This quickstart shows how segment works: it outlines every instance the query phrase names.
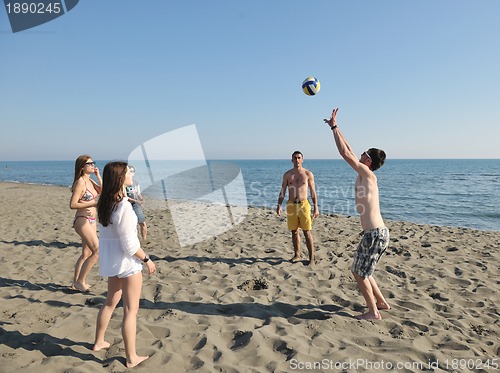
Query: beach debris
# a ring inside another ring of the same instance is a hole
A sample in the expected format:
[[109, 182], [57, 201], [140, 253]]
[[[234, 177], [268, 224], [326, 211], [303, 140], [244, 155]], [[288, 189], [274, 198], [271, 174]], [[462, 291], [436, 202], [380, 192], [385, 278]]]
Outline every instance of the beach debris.
[[261, 290], [270, 288], [268, 282], [263, 278], [259, 278], [261, 279], [257, 279], [247, 280], [242, 283], [242, 284], [237, 286], [238, 289], [247, 291], [252, 290]]
[[105, 298], [99, 297], [92, 297], [87, 299], [86, 298], [85, 304], [88, 306], [100, 306], [104, 304], [105, 300]]

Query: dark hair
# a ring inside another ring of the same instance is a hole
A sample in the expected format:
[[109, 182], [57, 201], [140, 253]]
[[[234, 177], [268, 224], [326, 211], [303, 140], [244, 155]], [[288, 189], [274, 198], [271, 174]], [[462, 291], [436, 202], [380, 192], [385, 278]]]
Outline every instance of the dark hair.
[[371, 159], [371, 163], [370, 168], [373, 172], [374, 171], [378, 169], [384, 165], [386, 157], [386, 153], [383, 150], [375, 148], [370, 148], [367, 152]]
[[126, 162], [122, 161], [115, 162], [111, 162], [106, 165], [103, 172], [102, 188], [101, 195], [97, 204], [98, 216], [99, 222], [105, 227], [110, 224], [111, 216], [117, 205], [123, 198], [123, 188], [128, 167]]
[[73, 192], [74, 191], [75, 183], [83, 174], [83, 170], [87, 161], [92, 158], [90, 155], [80, 155], [75, 161], [75, 170], [73, 183], [71, 188], [71, 192]]
[[298, 154], [300, 154], [303, 158], [303, 154], [299, 151], [297, 150], [293, 152], [292, 155], [292, 160], [294, 156]]

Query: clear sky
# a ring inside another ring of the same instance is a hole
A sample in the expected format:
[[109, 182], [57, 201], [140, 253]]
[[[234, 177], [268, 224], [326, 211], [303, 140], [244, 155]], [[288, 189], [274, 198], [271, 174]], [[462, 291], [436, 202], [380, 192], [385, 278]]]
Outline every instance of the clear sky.
[[[184, 0], [82, 0], [72, 11], [50, 22], [22, 32], [12, 33], [4, 6], [0, 7], [0, 160], [72, 160], [84, 152], [96, 159], [123, 159], [141, 143], [176, 128], [196, 123], [206, 157], [210, 159], [289, 159], [294, 150], [301, 150], [306, 158], [339, 158], [331, 133], [322, 120], [337, 106], [339, 126], [357, 154], [370, 147], [384, 148], [390, 158], [500, 158], [500, 0], [425, 0], [413, 1], [391, 0], [257, 0], [247, 1], [225, 0], [204, 1]], [[310, 97], [301, 92], [302, 80], [312, 74], [322, 82], [318, 96]]]

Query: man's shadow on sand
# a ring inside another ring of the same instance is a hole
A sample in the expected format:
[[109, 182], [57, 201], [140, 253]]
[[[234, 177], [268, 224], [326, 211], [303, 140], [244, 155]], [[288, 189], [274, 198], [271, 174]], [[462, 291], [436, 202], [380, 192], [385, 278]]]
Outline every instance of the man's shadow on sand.
[[[222, 304], [211, 303], [181, 302], [166, 302], [160, 301], [152, 302], [142, 298], [140, 302], [140, 307], [146, 309], [165, 309], [170, 311], [175, 310], [193, 314], [223, 316], [231, 317], [235, 316], [256, 318], [258, 319], [267, 320], [271, 317], [281, 317], [285, 318], [325, 320], [335, 315], [352, 318], [351, 314], [345, 311], [345, 307], [332, 304], [330, 305], [294, 305], [278, 302], [270, 305], [255, 303], [244, 303]], [[255, 257], [233, 258], [227, 258], [200, 256], [170, 257], [172, 256], [158, 257], [151, 255], [152, 259], [156, 261], [163, 260], [170, 262], [180, 261], [197, 262], [224, 263], [230, 266], [241, 264], [252, 264], [265, 262], [271, 265], [276, 265], [291, 262], [281, 257], [265, 257], [261, 258]], [[361, 311], [364, 308], [349, 304], [349, 306], [353, 306]], [[100, 302], [96, 298], [95, 301]]]
[[207, 262], [212, 263], [222, 263], [226, 264], [231, 267], [237, 265], [241, 264], [245, 264], [249, 265], [257, 263], [267, 263], [270, 265], [277, 265], [281, 264], [285, 262], [291, 262], [288, 260], [286, 260], [281, 257], [250, 257], [230, 258], [199, 256], [171, 257], [173, 256], [158, 257], [151, 254], [151, 258], [156, 261], [159, 260], [163, 260], [167, 262], [186, 261], [188, 262], [201, 263]]
[[294, 305], [280, 302], [276, 302], [272, 304], [248, 303], [242, 303], [222, 304], [184, 301], [176, 302], [152, 302], [146, 299], [140, 299], [140, 308], [145, 309], [165, 309], [167, 314], [171, 313], [175, 310], [187, 313], [200, 315], [230, 317], [245, 317], [259, 319], [268, 321], [272, 317], [279, 317], [287, 319], [293, 324], [295, 319], [297, 324], [302, 320], [325, 320], [330, 318], [334, 315], [343, 316], [352, 318], [352, 315], [345, 311], [345, 308], [334, 304], [326, 305], [314, 305], [310, 304], [298, 305]]

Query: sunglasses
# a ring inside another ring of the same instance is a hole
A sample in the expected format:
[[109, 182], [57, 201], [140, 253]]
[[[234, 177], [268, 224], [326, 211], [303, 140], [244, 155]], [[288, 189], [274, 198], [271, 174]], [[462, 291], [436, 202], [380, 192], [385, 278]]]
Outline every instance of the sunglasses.
[[371, 161], [372, 158], [371, 157], [368, 153], [368, 151], [365, 151], [363, 154], [367, 156]]
[[85, 165], [89, 165], [94, 166], [95, 164], [95, 162], [86, 162]]

